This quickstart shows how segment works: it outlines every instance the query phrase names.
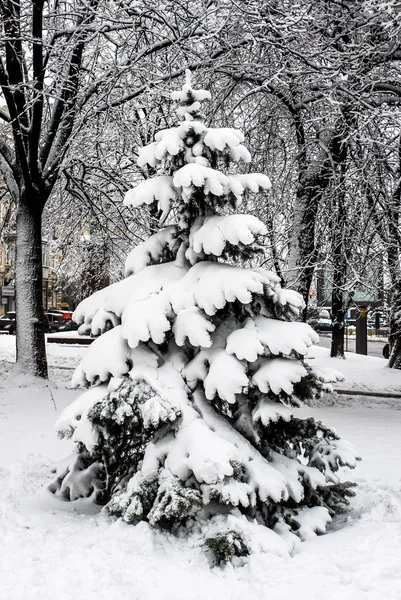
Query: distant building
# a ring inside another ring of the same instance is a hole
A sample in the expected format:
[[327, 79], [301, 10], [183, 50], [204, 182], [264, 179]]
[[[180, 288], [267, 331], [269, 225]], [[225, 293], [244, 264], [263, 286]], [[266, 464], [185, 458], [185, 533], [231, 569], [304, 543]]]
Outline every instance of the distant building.
[[[14, 205], [11, 201], [7, 193], [0, 200], [0, 296], [1, 300], [0, 309], [0, 315], [15, 310], [15, 269], [16, 235], [15, 212]], [[61, 295], [59, 289], [59, 281], [57, 273], [57, 269], [60, 259], [54, 247], [52, 241], [42, 240], [42, 253], [43, 267], [42, 272], [43, 282], [42, 295], [43, 309], [46, 310], [60, 308], [61, 302]]]

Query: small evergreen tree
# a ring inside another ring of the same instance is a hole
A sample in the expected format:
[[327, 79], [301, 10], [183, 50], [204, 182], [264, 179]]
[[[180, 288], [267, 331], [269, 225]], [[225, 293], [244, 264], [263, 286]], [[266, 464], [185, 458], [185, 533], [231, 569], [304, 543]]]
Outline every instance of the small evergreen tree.
[[72, 378], [75, 385], [92, 386], [64, 411], [58, 423], [59, 433], [76, 441], [76, 452], [59, 469], [49, 489], [69, 501], [89, 496], [129, 523], [142, 521], [174, 531], [184, 527], [204, 532], [206, 548], [213, 552], [217, 562], [248, 554], [263, 537], [266, 548], [291, 549], [297, 539], [324, 532], [331, 516], [347, 508], [352, 484], [339, 482], [337, 471], [342, 465], [355, 466], [353, 450], [331, 430], [312, 419], [297, 418], [292, 414], [302, 401], [319, 396], [339, 374], [311, 368], [303, 359], [318, 336], [307, 324], [296, 321], [303, 304], [298, 293], [280, 288], [278, 277], [267, 270], [243, 265], [258, 252], [257, 237], [266, 234], [266, 227], [252, 215], [236, 214], [235, 209], [244, 194], [268, 190], [271, 184], [265, 174], [236, 174], [233, 164], [251, 161], [240, 130], [207, 127], [201, 119], [200, 102], [209, 98], [209, 92], [192, 89], [188, 76], [185, 86], [171, 96], [179, 102], [180, 125], [157, 133], [154, 142], [140, 150], [138, 164], [158, 171], [127, 194], [124, 202], [137, 207], [147, 204], [165, 226], [129, 254], [126, 264], [126, 278], [81, 302], [73, 317], [97, 337]]

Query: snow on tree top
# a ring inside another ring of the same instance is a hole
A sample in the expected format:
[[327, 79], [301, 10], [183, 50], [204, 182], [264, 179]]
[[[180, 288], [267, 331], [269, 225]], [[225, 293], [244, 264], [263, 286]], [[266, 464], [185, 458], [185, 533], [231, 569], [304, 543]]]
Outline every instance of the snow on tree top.
[[177, 110], [178, 115], [187, 120], [192, 120], [194, 114], [198, 113], [200, 106], [200, 102], [206, 100], [210, 100], [211, 96], [210, 92], [203, 90], [193, 90], [191, 83], [191, 72], [187, 68], [186, 73], [186, 81], [181, 90], [172, 92], [171, 97], [172, 99], [180, 102], [180, 105]]
[[196, 101], [202, 101], [211, 99], [211, 95], [209, 91], [205, 90], [196, 89], [196, 90], [192, 88], [190, 84], [186, 83], [181, 90], [177, 91], [173, 91], [170, 95], [172, 99], [183, 102], [187, 100], [190, 93]]

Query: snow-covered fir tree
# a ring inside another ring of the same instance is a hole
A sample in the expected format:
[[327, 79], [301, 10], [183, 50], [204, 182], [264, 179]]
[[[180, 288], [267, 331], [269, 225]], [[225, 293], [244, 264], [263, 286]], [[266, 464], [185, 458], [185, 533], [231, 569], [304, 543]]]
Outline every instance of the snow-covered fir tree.
[[251, 161], [242, 133], [236, 129], [207, 127], [201, 118], [201, 102], [210, 98], [208, 91], [192, 89], [188, 73], [184, 87], [171, 95], [178, 103], [179, 125], [156, 133], [154, 142], [139, 151], [138, 166], [152, 168], [157, 174], [139, 184], [127, 194], [124, 202], [137, 208], [146, 204], [158, 217], [162, 228], [128, 255], [125, 279], [93, 294], [79, 305], [73, 316], [83, 331], [97, 336], [72, 378], [75, 386], [91, 387], [61, 414], [57, 427], [60, 436], [74, 439], [77, 451], [60, 466], [49, 489], [70, 502], [85, 496], [105, 505], [108, 512], [134, 525], [143, 519], [153, 526], [203, 536], [206, 550], [219, 562], [251, 553], [257, 547], [282, 552], [291, 551], [299, 540], [325, 531], [333, 515], [347, 509], [353, 485], [340, 482], [337, 472], [341, 466], [355, 466], [353, 448], [320, 422], [295, 416], [301, 402], [319, 396], [340, 374], [312, 368], [304, 359], [310, 347], [319, 337], [306, 323], [296, 322], [304, 302], [296, 292], [280, 288], [278, 276], [264, 269], [245, 266], [258, 251], [258, 238], [266, 233], [265, 225], [252, 215], [235, 213], [244, 194], [263, 193], [271, 187], [268, 177], [258, 173], [237, 174], [237, 164]]

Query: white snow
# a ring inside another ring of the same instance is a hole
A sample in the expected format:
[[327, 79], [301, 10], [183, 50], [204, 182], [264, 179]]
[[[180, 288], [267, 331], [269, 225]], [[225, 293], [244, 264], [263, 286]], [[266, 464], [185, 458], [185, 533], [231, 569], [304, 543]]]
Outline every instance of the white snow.
[[246, 147], [242, 144], [239, 144], [238, 146], [230, 148], [229, 150], [229, 154], [232, 161], [236, 162], [240, 162], [241, 160], [246, 164], [251, 162], [252, 158], [250, 153]]
[[251, 362], [255, 361], [258, 355], [264, 354], [265, 348], [273, 355], [283, 354], [290, 355], [293, 350], [302, 355], [306, 355], [312, 344], [318, 342], [319, 337], [308, 324], [297, 322], [281, 321], [264, 317], [260, 315], [254, 318], [249, 318], [245, 323], [243, 328], [235, 331], [227, 337], [227, 349], [228, 354], [234, 354], [240, 359], [245, 359]]
[[174, 100], [183, 101], [187, 100], [188, 92], [191, 92], [196, 101], [209, 100], [211, 97], [210, 91], [198, 89], [194, 90], [188, 81], [182, 88], [181, 90], [171, 92], [171, 98]]
[[[0, 526], [2, 549], [0, 564], [0, 598], [7, 600], [37, 600], [56, 598], [63, 600], [157, 600], [222, 600], [259, 600], [263, 598], [309, 600], [399, 600], [401, 596], [400, 564], [401, 560], [401, 438], [400, 433], [401, 401], [393, 399], [330, 395], [295, 412], [312, 416], [337, 429], [341, 435], [355, 443], [362, 461], [348, 476], [359, 484], [350, 514], [335, 519], [328, 534], [311, 538], [295, 547], [290, 557], [283, 537], [232, 514], [228, 523], [221, 515], [207, 524], [208, 535], [229, 529], [247, 535], [254, 554], [243, 566], [210, 569], [201, 541], [205, 534], [188, 539], [160, 533], [145, 523], [134, 527], [108, 517], [82, 500], [70, 505], [50, 495], [43, 487], [51, 479], [50, 468], [54, 458], [62, 458], [71, 452], [72, 441], [56, 439], [54, 422], [62, 409], [71, 403], [78, 393], [53, 383], [47, 388], [32, 385], [20, 388], [11, 383], [9, 362], [2, 362], [0, 390]], [[335, 385], [348, 389], [401, 391], [401, 372], [388, 369], [383, 359], [347, 354], [347, 360], [329, 359], [328, 350], [314, 346], [309, 351], [309, 363], [317, 368], [332, 366], [346, 375], [346, 381]], [[63, 374], [61, 367], [76, 365], [89, 348], [50, 344], [48, 350], [53, 376]], [[0, 357], [9, 361], [13, 358], [15, 340], [14, 336], [0, 336]], [[309, 538], [308, 520], [301, 517], [303, 537]], [[228, 490], [245, 501], [244, 490]], [[320, 514], [322, 530], [327, 515]]]
[[155, 167], [158, 162], [155, 155], [155, 152], [157, 144], [153, 142], [149, 144], [138, 149], [138, 156], [137, 163], [139, 167], [144, 167], [148, 165], [153, 168]]
[[209, 400], [213, 399], [216, 393], [221, 399], [234, 404], [236, 394], [241, 393], [248, 385], [248, 378], [246, 374], [246, 363], [239, 361], [236, 357], [228, 355], [224, 349], [216, 347], [201, 351], [195, 357], [185, 368], [185, 376], [190, 386], [195, 385], [197, 380], [203, 380], [206, 398]]
[[80, 386], [84, 387], [89, 383], [94, 383], [99, 380], [103, 382], [108, 380], [110, 375], [114, 377], [118, 378], [125, 374], [129, 371], [129, 366], [130, 350], [126, 341], [122, 336], [122, 326], [120, 325], [108, 331], [98, 338], [89, 346], [88, 351], [75, 371], [72, 380], [72, 386]]
[[239, 198], [246, 189], [253, 193], [257, 193], [261, 190], [267, 190], [271, 189], [271, 184], [270, 180], [266, 175], [259, 173], [249, 173], [247, 174], [237, 174], [228, 176], [229, 183], [229, 187], [234, 194]]
[[91, 322], [91, 328], [90, 328], [92, 336], [98, 336], [105, 333], [107, 325], [114, 327], [119, 324], [119, 320], [113, 312], [107, 311], [103, 309], [99, 309], [95, 314]]
[[276, 421], [280, 418], [284, 420], [288, 421], [293, 413], [291, 409], [280, 402], [274, 402], [265, 397], [261, 397], [258, 401], [255, 407], [252, 412], [252, 417], [254, 421], [260, 420], [263, 424], [267, 426], [269, 422]]
[[99, 310], [103, 315], [103, 310], [113, 313], [120, 318], [126, 306], [139, 301], [147, 299], [150, 295], [158, 292], [165, 284], [180, 278], [185, 274], [185, 269], [175, 263], [170, 262], [148, 266], [136, 273], [95, 293], [81, 302], [73, 313], [73, 319], [79, 324], [83, 323], [89, 327]]
[[210, 335], [215, 329], [214, 324], [205, 317], [197, 307], [192, 306], [180, 311], [177, 316], [172, 329], [178, 346], [183, 346], [186, 339], [187, 338], [194, 347], [210, 347], [212, 343]]
[[293, 394], [293, 383], [299, 382], [307, 373], [306, 369], [299, 361], [285, 358], [265, 359], [251, 379], [251, 383], [259, 388], [261, 392], [266, 393], [270, 390], [276, 395], [283, 391], [288, 394]]
[[262, 293], [264, 283], [269, 284], [268, 277], [252, 269], [246, 269], [227, 264], [204, 261], [196, 264], [180, 279], [168, 286], [168, 293], [173, 310], [177, 315], [180, 310], [195, 305], [204, 310], [206, 314], [211, 316], [215, 314], [217, 310], [223, 308], [227, 302], [233, 302], [237, 299], [244, 304], [250, 303], [252, 299], [252, 293]]
[[125, 262], [125, 276], [127, 277], [142, 270], [147, 266], [158, 261], [166, 248], [172, 249], [176, 241], [176, 236], [178, 229], [176, 225], [171, 225], [160, 230], [135, 247], [129, 254]]
[[212, 254], [220, 257], [228, 241], [231, 245], [239, 245], [239, 243], [246, 245], [252, 244], [255, 239], [255, 235], [265, 235], [267, 232], [266, 226], [258, 219], [252, 215], [247, 215], [237, 214], [233, 215], [211, 216], [197, 219], [191, 229], [189, 238], [189, 242], [195, 253], [199, 254], [203, 252], [208, 255]]
[[165, 293], [162, 292], [157, 294], [152, 294], [146, 299], [137, 301], [127, 306], [124, 311], [122, 317], [122, 334], [131, 348], [135, 348], [141, 341], [145, 342], [151, 339], [156, 343], [160, 344], [164, 341], [166, 332], [171, 329], [171, 325], [167, 317], [171, 312], [171, 306]]
[[139, 207], [145, 204], [149, 205], [156, 201], [163, 214], [167, 214], [170, 208], [171, 202], [178, 196], [172, 186], [172, 178], [164, 175], [159, 176], [155, 176], [140, 183], [134, 188], [126, 193], [124, 200], [124, 204], [128, 206]]
[[238, 130], [231, 128], [209, 128], [204, 138], [204, 144], [212, 150], [218, 150], [223, 151], [227, 147], [234, 148], [244, 141], [244, 136], [242, 132]]
[[185, 165], [176, 171], [173, 179], [173, 183], [176, 188], [181, 188], [182, 190], [181, 194], [183, 199], [190, 197], [193, 191], [192, 186], [199, 187], [203, 187], [205, 194], [211, 193], [217, 196], [221, 196], [225, 193], [225, 189], [228, 185], [228, 179], [225, 174], [209, 167], [194, 163]]

